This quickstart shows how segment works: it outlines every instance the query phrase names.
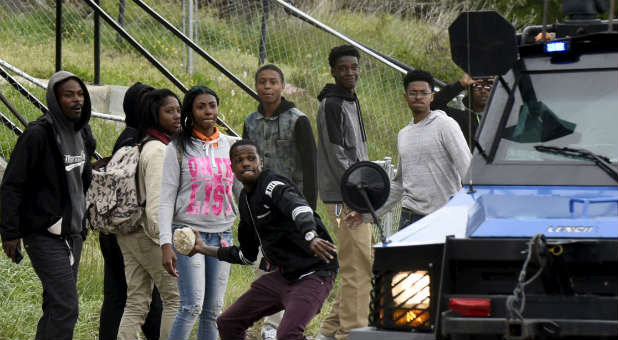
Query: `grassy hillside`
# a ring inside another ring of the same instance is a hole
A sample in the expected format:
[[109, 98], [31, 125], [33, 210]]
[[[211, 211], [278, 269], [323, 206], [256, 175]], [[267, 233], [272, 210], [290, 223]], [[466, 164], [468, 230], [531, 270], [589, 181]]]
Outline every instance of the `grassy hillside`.
[[[456, 12], [429, 13], [425, 18], [411, 19], [388, 13], [366, 13], [334, 9], [319, 1], [320, 5], [306, 10], [363, 43], [391, 55], [416, 68], [427, 69], [444, 81], [454, 81], [462, 74], [451, 61], [446, 28]], [[343, 42], [281, 13], [274, 12], [275, 22], [269, 24], [270, 34], [267, 60], [283, 67], [288, 83], [298, 90], [286, 95], [311, 117], [315, 125], [316, 97], [323, 84], [331, 81], [327, 61], [329, 48]], [[197, 60], [195, 74], [185, 73], [183, 65], [183, 49], [176, 39], [153, 22], [142, 17], [143, 21], [127, 21], [126, 28], [187, 86], [204, 84], [216, 90], [221, 98], [221, 117], [239, 133], [246, 115], [256, 109], [256, 102], [204, 61]], [[401, 97], [401, 75], [362, 55], [362, 78], [358, 89], [366, 117], [372, 158], [377, 159], [393, 154], [396, 132], [411, 119]], [[10, 12], [0, 4], [0, 57], [38, 78], [48, 78], [54, 71], [54, 52], [53, 9], [27, 9], [19, 13]], [[220, 17], [216, 10], [205, 7], [200, 10], [200, 44], [212, 55], [246, 83], [252, 85], [257, 62], [255, 39], [260, 37], [254, 21]], [[40, 314], [41, 288], [27, 258], [19, 265], [10, 264], [5, 256], [0, 256], [0, 300], [5, 304], [0, 310], [0, 339], [32, 338]], [[132, 51], [126, 43], [117, 43], [114, 32], [104, 25], [101, 73], [103, 83], [129, 86], [137, 81], [181, 92], [140, 55]], [[98, 315], [102, 298], [102, 264], [96, 233], [91, 233], [84, 249], [79, 276], [80, 314], [74, 338], [96, 338], [98, 334]], [[89, 83], [93, 78], [92, 14], [83, 6], [68, 1], [63, 46], [63, 68], [76, 74]], [[123, 125], [93, 118], [91, 124], [98, 143], [97, 151], [107, 156]], [[225, 301], [227, 306], [246, 290], [255, 275], [250, 267], [233, 266]], [[20, 97], [12, 88], [0, 81], [0, 89], [30, 121], [41, 114]], [[17, 137], [0, 126], [0, 155], [7, 160]], [[332, 302], [332, 297], [310, 325], [306, 334], [314, 335]], [[150, 2], [167, 9], [174, 2], [160, 0]], [[102, 5], [114, 10], [117, 1], [103, 0]], [[37, 97], [44, 101], [43, 89], [30, 88]], [[127, 18], [135, 14], [135, 8], [127, 8]], [[325, 216], [321, 204], [317, 212]], [[0, 112], [9, 112], [1, 105]]]

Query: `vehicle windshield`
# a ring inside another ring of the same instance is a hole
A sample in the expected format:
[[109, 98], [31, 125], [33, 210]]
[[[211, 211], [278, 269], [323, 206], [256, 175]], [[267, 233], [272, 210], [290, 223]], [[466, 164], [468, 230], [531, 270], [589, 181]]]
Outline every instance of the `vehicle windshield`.
[[533, 141], [522, 138], [509, 138], [508, 134], [516, 130], [519, 124], [523, 129], [521, 116], [528, 113], [528, 104], [523, 102], [518, 88], [512, 109], [509, 115], [504, 136], [501, 140], [496, 155], [496, 161], [543, 161], [552, 160], [564, 162], [587, 162], [585, 160], [538, 152], [533, 146], [540, 145], [566, 147], [584, 149], [608, 157], [611, 163], [618, 163], [618, 72], [614, 69], [607, 70], [556, 72], [541, 72], [529, 74], [538, 101], [542, 103], [544, 114], [536, 121], [542, 129], [546, 127], [549, 120], [551, 125], [558, 125], [563, 132], [555, 135], [559, 137], [543, 141], [538, 139]]

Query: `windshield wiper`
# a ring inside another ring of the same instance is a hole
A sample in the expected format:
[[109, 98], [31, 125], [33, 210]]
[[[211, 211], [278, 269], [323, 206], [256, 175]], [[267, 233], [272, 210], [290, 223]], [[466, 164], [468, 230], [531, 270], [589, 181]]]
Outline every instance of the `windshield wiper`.
[[533, 148], [540, 152], [544, 152], [563, 155], [569, 157], [579, 158], [588, 160], [592, 161], [604, 171], [618, 183], [618, 171], [610, 164], [610, 160], [608, 157], [596, 154], [590, 151], [583, 149], [579, 149], [564, 147], [547, 146], [541, 145], [537, 145]]

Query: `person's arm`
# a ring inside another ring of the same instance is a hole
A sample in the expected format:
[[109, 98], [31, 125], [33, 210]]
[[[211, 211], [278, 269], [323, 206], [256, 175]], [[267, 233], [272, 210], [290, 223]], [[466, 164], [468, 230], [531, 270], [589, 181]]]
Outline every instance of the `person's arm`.
[[194, 248], [188, 256], [192, 256], [197, 253], [216, 258], [222, 261], [235, 264], [247, 265], [251, 265], [257, 260], [258, 246], [258, 242], [252, 229], [241, 219], [238, 228], [238, 234], [240, 246], [221, 247], [205, 245], [201, 239], [197, 231], [193, 230], [196, 236], [196, 242]]
[[22, 237], [19, 227], [20, 223], [20, 209], [26, 195], [27, 185], [30, 169], [38, 169], [39, 156], [45, 149], [45, 145], [47, 142], [45, 128], [35, 127], [32, 128], [27, 128], [19, 138], [13, 150], [2, 180], [0, 191], [1, 212], [0, 233], [5, 254], [14, 262], [16, 262], [17, 254], [20, 249], [20, 240]]
[[403, 179], [402, 163], [401, 158], [399, 158], [396, 172], [395, 177], [391, 179], [390, 186], [390, 192], [389, 196], [387, 200], [381, 208], [376, 211], [376, 216], [381, 216], [391, 210], [397, 204], [401, 201], [404, 190], [402, 177]]
[[436, 109], [444, 110], [445, 107], [447, 107], [448, 103], [460, 93], [465, 90], [460, 81], [456, 81], [456, 82], [446, 85], [442, 88], [439, 92], [435, 93], [434, 98], [430, 106], [431, 110], [438, 110]]
[[92, 181], [92, 165], [91, 160], [94, 156], [96, 149], [96, 140], [92, 132], [89, 124], [87, 124], [80, 130], [83, 139], [86, 152], [86, 160], [84, 169], [82, 173], [83, 189], [85, 194], [89, 188]]
[[178, 277], [178, 273], [176, 269], [176, 257], [171, 246], [172, 236], [172, 225], [175, 203], [180, 183], [180, 170], [175, 142], [170, 142], [167, 146], [164, 154], [163, 163], [162, 175], [160, 187], [160, 193], [158, 213], [159, 237], [162, 253], [162, 263], [167, 272], [171, 275]]
[[441, 131], [441, 136], [446, 150], [454, 164], [456, 170], [462, 180], [465, 175], [471, 160], [471, 154], [462, 132], [457, 124], [454, 120], [448, 119], [444, 125], [444, 127]]
[[[403, 194], [402, 171], [401, 159], [399, 159], [396, 173], [394, 178], [391, 179], [390, 184], [390, 191], [388, 199], [381, 208], [376, 211], [376, 216], [380, 217], [392, 209], [396, 204], [400, 202]], [[371, 213], [363, 214], [354, 211], [347, 214], [344, 218], [346, 222], [353, 228], [359, 225], [361, 222], [366, 223], [374, 223]]]
[[245, 122], [243, 125], [242, 135], [242, 139], [248, 139], [248, 134], [245, 124], [246, 126], [246, 119]]
[[[297, 192], [293, 186], [282, 181], [272, 180], [266, 187], [265, 195], [268, 201], [288, 218], [292, 220], [302, 235], [306, 235], [309, 231], [317, 232], [317, 228], [312, 209], [309, 206], [308, 202]], [[336, 252], [336, 247], [330, 242], [316, 236], [308, 245], [309, 249], [317, 256], [327, 263], [334, 258], [332, 254]]]
[[307, 116], [300, 116], [296, 122], [294, 130], [297, 151], [300, 156], [301, 164], [303, 172], [303, 194], [312, 209], [316, 210], [317, 198], [317, 179], [316, 175], [317, 171], [317, 166], [316, 155], [317, 151], [314, 137], [310, 122]]
[[143, 179], [145, 192], [143, 195], [146, 201], [145, 209], [147, 228], [151, 231], [159, 231], [159, 222], [158, 218], [161, 193], [161, 187], [164, 165], [164, 157], [165, 153], [163, 144], [157, 141], [153, 141], [144, 145], [140, 158], [140, 163], [141, 178]]
[[[327, 129], [328, 138], [330, 143], [330, 151], [325, 154], [330, 169], [334, 172], [335, 177], [340, 179], [348, 168], [358, 160], [354, 159], [349, 159], [346, 155], [344, 143], [344, 134], [347, 129], [341, 106], [341, 100], [343, 99], [330, 97], [326, 99], [324, 111], [325, 110], [324, 118]], [[349, 146], [347, 147], [354, 148], [354, 146]], [[351, 153], [356, 155], [356, 152]]]

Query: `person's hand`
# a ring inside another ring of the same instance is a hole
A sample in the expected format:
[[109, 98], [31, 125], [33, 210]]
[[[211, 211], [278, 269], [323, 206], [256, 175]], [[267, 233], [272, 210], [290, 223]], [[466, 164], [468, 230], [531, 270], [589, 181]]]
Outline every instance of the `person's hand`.
[[197, 230], [192, 229], [195, 235], [195, 243], [193, 248], [187, 256], [192, 256], [199, 253], [203, 255], [217, 258], [219, 247], [207, 245], [203, 242], [201, 235], [200, 237], [200, 232], [196, 231]]
[[460, 85], [465, 88], [465, 87], [470, 86], [478, 82], [478, 80], [474, 80], [469, 74], [465, 73], [459, 81]]
[[358, 228], [362, 221], [362, 214], [359, 213], [355, 211], [351, 211], [344, 217], [344, 221], [349, 228], [354, 229]]
[[316, 256], [319, 256], [324, 262], [328, 263], [335, 257], [331, 254], [336, 254], [336, 249], [335, 245], [328, 241], [317, 237], [315, 237], [310, 244], [310, 248]]
[[3, 241], [2, 245], [3, 247], [4, 252], [8, 258], [9, 257], [12, 261], [12, 262], [17, 263], [17, 255], [20, 251], [21, 253], [21, 246], [20, 239], [14, 239], [16, 240]]
[[177, 260], [176, 256], [172, 248], [171, 244], [167, 243], [161, 247], [162, 253], [162, 263], [165, 270], [171, 275], [175, 277], [179, 277], [179, 274], [176, 268], [176, 264]]
[[200, 250], [204, 248], [204, 244], [199, 232], [198, 230], [192, 229], [193, 232], [195, 236], [195, 242], [194, 246], [192, 250], [187, 256], [192, 256], [198, 253], [200, 253]]

